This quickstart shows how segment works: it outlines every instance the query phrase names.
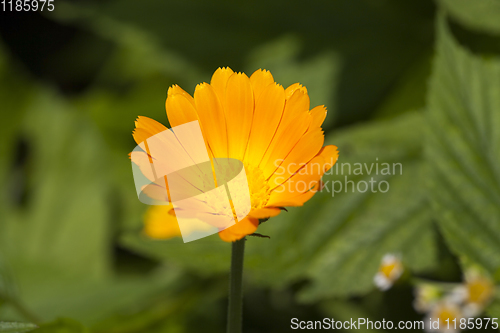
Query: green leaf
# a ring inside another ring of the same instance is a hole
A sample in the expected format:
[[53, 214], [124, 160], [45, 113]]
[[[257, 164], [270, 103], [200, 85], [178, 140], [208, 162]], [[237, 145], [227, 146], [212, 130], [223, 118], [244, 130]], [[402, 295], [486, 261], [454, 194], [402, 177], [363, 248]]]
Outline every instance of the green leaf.
[[[8, 172], [1, 176], [11, 181], [10, 185], [25, 189], [29, 194], [24, 204], [11, 200], [3, 202], [2, 221], [0, 225], [0, 251], [4, 260], [9, 264], [20, 288], [23, 292], [21, 302], [45, 319], [53, 319], [61, 309], [56, 306], [46, 306], [51, 302], [62, 304], [62, 299], [70, 298], [77, 302], [78, 297], [70, 295], [77, 290], [83, 290], [85, 286], [99, 284], [110, 276], [109, 247], [109, 207], [107, 203], [109, 187], [107, 178], [105, 150], [98, 134], [90, 123], [76, 112], [72, 112], [60, 97], [48, 89], [39, 88], [37, 93], [25, 106], [25, 116], [21, 118], [22, 130], [17, 130], [22, 134], [28, 148], [27, 167], [21, 178], [11, 178]], [[10, 186], [1, 188], [2, 194], [9, 193]], [[64, 310], [72, 307], [66, 303]]]
[[72, 319], [64, 318], [60, 318], [53, 322], [47, 324], [43, 324], [36, 330], [33, 332], [40, 333], [90, 333], [89, 329], [88, 329], [78, 322]]
[[[297, 235], [301, 241], [299, 246], [291, 242], [307, 263], [304, 268], [312, 282], [300, 293], [301, 300], [312, 301], [333, 296], [363, 294], [373, 289], [373, 278], [380, 264], [381, 259], [385, 253], [401, 253], [406, 269], [413, 271], [425, 271], [435, 266], [437, 252], [431, 219], [422, 180], [425, 176], [425, 166], [421, 159], [421, 138], [424, 125], [421, 113], [411, 113], [389, 121], [375, 123], [348, 130], [328, 141], [339, 146], [340, 156], [337, 166], [337, 175], [326, 177], [324, 181], [333, 180], [344, 183], [352, 180], [356, 186], [372, 179], [378, 184], [385, 181], [390, 185], [386, 193], [366, 191], [365, 193], [357, 189], [353, 193], [351, 183], [347, 192], [338, 193], [329, 198], [325, 192], [312, 202], [323, 200], [321, 204], [303, 210], [300, 214], [301, 233]], [[368, 176], [366, 168], [362, 176], [345, 176], [348, 171], [341, 168], [348, 163], [352, 166], [358, 163], [383, 167], [387, 162], [391, 168], [389, 176], [377, 171]], [[397, 165], [401, 165], [403, 172], [398, 172]]]
[[425, 107], [427, 87], [427, 83], [431, 70], [432, 57], [430, 53], [423, 57], [414, 63], [398, 82], [387, 97], [376, 110], [375, 115], [377, 119], [382, 119], [395, 117], [403, 113], [422, 109]]
[[[27, 177], [27, 188], [31, 191], [26, 210], [13, 203], [8, 208], [6, 219], [0, 227], [0, 248], [15, 270], [23, 264], [45, 266], [44, 272], [60, 270], [65, 277], [77, 277], [84, 276], [90, 279], [99, 279], [108, 274], [107, 233], [108, 208], [105, 203], [107, 193], [105, 159], [99, 137], [91, 125], [67, 110], [67, 106], [50, 91], [42, 89], [28, 109], [23, 126], [23, 131], [31, 152], [29, 163], [35, 166]], [[81, 265], [82, 261], [88, 264]]]
[[500, 93], [500, 58], [483, 58], [472, 54], [458, 44], [453, 38], [446, 23], [444, 16], [440, 15], [438, 23], [437, 57], [435, 63], [428, 96], [428, 112], [429, 130], [426, 136], [426, 156], [430, 166], [430, 172], [427, 183], [437, 221], [447, 242], [454, 253], [466, 259], [482, 265], [493, 275], [500, 265], [500, 157], [498, 153], [500, 148]]
[[37, 328], [37, 326], [33, 324], [29, 323], [8, 322], [0, 322], [0, 332], [7, 333], [22, 333], [31, 331]]
[[485, 32], [490, 33], [500, 34], [500, 0], [476, 0], [472, 1], [468, 0], [439, 0], [439, 3], [456, 19], [461, 23], [471, 28]]

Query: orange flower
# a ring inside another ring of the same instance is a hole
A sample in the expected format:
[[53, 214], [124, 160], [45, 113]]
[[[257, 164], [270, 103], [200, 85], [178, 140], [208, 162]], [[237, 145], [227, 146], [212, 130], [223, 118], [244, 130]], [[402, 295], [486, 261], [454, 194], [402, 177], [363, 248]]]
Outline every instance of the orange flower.
[[181, 232], [176, 220], [173, 208], [173, 205], [159, 205], [151, 206], [146, 212], [144, 219], [145, 222], [144, 233], [148, 236], [155, 239], [168, 239], [181, 236]]
[[[176, 85], [169, 88], [166, 103], [167, 117], [172, 127], [198, 120], [211, 158], [233, 158], [243, 162], [250, 192], [251, 210], [247, 217], [230, 227], [219, 231], [220, 238], [225, 241], [235, 241], [255, 232], [260, 220], [278, 215], [284, 206], [301, 206], [319, 190], [322, 175], [333, 166], [338, 157], [337, 147], [332, 145], [323, 147], [324, 135], [321, 126], [326, 116], [326, 107], [320, 106], [310, 109], [309, 96], [305, 87], [297, 83], [285, 89], [275, 82], [270, 72], [265, 70], [257, 70], [250, 78], [243, 73], [235, 73], [229, 68], [219, 68], [212, 77], [210, 84], [202, 83], [197, 86], [193, 97]], [[138, 117], [133, 135], [138, 144], [168, 128], [147, 117]], [[150, 227], [148, 235], [159, 238], [162, 233], [160, 229]], [[150, 223], [157, 225], [159, 214], [146, 220], [146, 229]]]

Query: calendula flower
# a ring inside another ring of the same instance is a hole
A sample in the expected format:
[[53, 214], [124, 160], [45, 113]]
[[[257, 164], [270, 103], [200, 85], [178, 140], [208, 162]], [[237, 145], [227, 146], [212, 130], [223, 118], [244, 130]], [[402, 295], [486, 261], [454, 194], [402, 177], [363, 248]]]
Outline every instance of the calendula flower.
[[404, 270], [401, 260], [401, 258], [399, 255], [391, 254], [386, 254], [382, 259], [381, 264], [378, 271], [374, 277], [374, 283], [380, 290], [384, 291], [390, 289], [396, 280], [398, 280], [402, 274]]
[[491, 279], [480, 273], [480, 271], [475, 269], [470, 269], [465, 273], [464, 284], [456, 288], [452, 292], [452, 297], [463, 304], [463, 312], [468, 317], [474, 317], [480, 314], [491, 301], [493, 299], [495, 291], [495, 285]]
[[428, 312], [428, 316], [424, 318], [425, 328], [427, 332], [436, 332], [451, 333], [459, 331], [460, 323], [460, 319], [464, 318], [463, 313], [459, 305], [447, 298], [445, 298], [440, 301]]
[[[257, 70], [250, 78], [243, 73], [235, 73], [229, 68], [219, 68], [213, 75], [210, 83], [201, 83], [196, 88], [193, 97], [176, 85], [169, 88], [166, 103], [166, 111], [169, 122], [172, 128], [198, 120], [210, 160], [229, 158], [241, 161], [245, 171], [248, 185], [234, 185], [231, 194], [231, 204], [222, 206], [205, 199], [199, 212], [192, 212], [192, 217], [217, 227], [222, 240], [230, 242], [235, 241], [255, 232], [261, 220], [278, 215], [285, 206], [301, 206], [319, 190], [322, 175], [331, 168], [338, 158], [337, 148], [332, 145], [323, 147], [324, 135], [321, 126], [326, 116], [326, 107], [320, 106], [310, 109], [309, 96], [305, 87], [297, 83], [285, 89], [275, 82], [270, 72], [265, 70]], [[151, 137], [166, 130], [165, 126], [154, 120], [146, 117], [138, 117], [133, 135], [135, 140], [139, 144]], [[245, 191], [250, 195], [250, 209], [247, 216], [229, 228], [208, 218], [216, 216], [228, 216], [232, 219], [237, 202]], [[165, 232], [153, 226], [154, 222], [150, 222], [147, 217], [145, 226], [152, 225], [147, 233], [153, 237], [161, 237]], [[137, 164], [141, 164], [141, 159], [149, 158], [138, 154], [132, 157], [132, 161]], [[212, 210], [209, 215], [201, 210], [211, 206]], [[167, 208], [162, 208], [163, 214], [167, 215]]]

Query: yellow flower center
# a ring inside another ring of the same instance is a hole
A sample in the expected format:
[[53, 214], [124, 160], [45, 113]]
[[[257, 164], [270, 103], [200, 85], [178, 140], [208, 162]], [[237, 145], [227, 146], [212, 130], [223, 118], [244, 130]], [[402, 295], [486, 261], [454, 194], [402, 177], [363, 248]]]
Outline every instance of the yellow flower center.
[[381, 273], [385, 275], [387, 278], [391, 278], [392, 277], [391, 275], [393, 271], [396, 267], [397, 263], [395, 262], [392, 263], [384, 265], [380, 268]]
[[248, 199], [247, 184], [250, 197], [251, 210], [262, 208], [267, 204], [270, 196], [270, 187], [267, 182], [262, 171], [259, 168], [248, 165], [244, 165], [247, 179], [236, 177], [231, 180], [231, 188], [229, 190], [230, 199], [228, 203], [225, 191], [214, 191], [206, 194], [204, 200], [213, 212], [217, 212], [217, 214], [235, 218], [239, 220], [236, 215], [235, 207], [245, 207]]
[[477, 279], [467, 283], [468, 292], [469, 298], [469, 302], [476, 303], [480, 303], [487, 302], [491, 296], [493, 289], [492, 285], [489, 280], [483, 279]]
[[247, 177], [251, 201], [251, 208], [254, 209], [265, 207], [269, 199], [271, 191], [270, 187], [267, 181], [264, 177], [263, 173], [258, 167], [254, 167], [249, 165], [245, 165], [245, 170]]
[[450, 322], [455, 319], [458, 319], [458, 314], [454, 309], [443, 307], [439, 313], [438, 318], [440, 321], [441, 322], [446, 322], [446, 320], [449, 320]]

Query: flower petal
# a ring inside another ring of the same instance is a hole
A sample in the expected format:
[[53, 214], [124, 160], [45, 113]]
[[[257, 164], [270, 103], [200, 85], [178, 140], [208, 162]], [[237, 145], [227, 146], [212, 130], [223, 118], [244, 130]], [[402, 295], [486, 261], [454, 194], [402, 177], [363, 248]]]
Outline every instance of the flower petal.
[[169, 88], [169, 93], [165, 103], [166, 111], [169, 122], [172, 127], [178, 126], [192, 121], [198, 120], [197, 112], [193, 103], [193, 98], [189, 94], [175, 93], [171, 93]]
[[259, 98], [264, 89], [271, 84], [274, 83], [274, 79], [272, 75], [269, 71], [260, 69], [258, 70], [257, 70], [251, 75], [250, 79], [252, 86], [255, 98]]
[[285, 96], [283, 87], [277, 84], [270, 84], [265, 88], [256, 101], [254, 115], [247, 150], [245, 154], [244, 161], [255, 166], [259, 165], [273, 138], [283, 114], [285, 100]]
[[317, 155], [322, 147], [324, 140], [324, 136], [320, 127], [314, 131], [306, 133], [295, 146], [287, 157], [283, 161], [278, 168], [280, 170], [273, 174], [269, 180], [269, 185], [272, 189], [290, 178], [295, 172], [307, 163], [316, 155]]
[[213, 87], [221, 103], [225, 100], [226, 88], [227, 83], [230, 76], [234, 73], [232, 69], [228, 67], [223, 67], [225, 68], [218, 68], [213, 75], [211, 79], [210, 85]]
[[254, 109], [254, 98], [251, 84], [249, 78], [243, 73], [235, 73], [228, 79], [226, 88], [225, 101], [225, 110], [227, 122], [229, 157], [242, 160], [245, 154], [252, 124]]
[[179, 94], [182, 95], [187, 98], [190, 103], [194, 105], [194, 100], [192, 96], [181, 88], [181, 87], [175, 84], [170, 87], [169, 88], [167, 92], [167, 97], [173, 95]]
[[226, 121], [224, 111], [217, 96], [213, 87], [206, 83], [202, 83], [196, 87], [194, 97], [196, 108], [203, 132], [203, 133], [214, 156], [221, 158], [228, 157], [227, 134]]
[[327, 114], [327, 110], [325, 106], [321, 105], [314, 108], [310, 111], [311, 119], [310, 129], [313, 129], [321, 126], [323, 123], [325, 119]]
[[296, 207], [301, 206], [311, 198], [320, 188], [320, 181], [316, 182], [311, 189], [303, 193], [293, 197], [287, 198], [282, 198], [282, 200], [277, 200], [272, 202], [272, 204], [277, 206], [284, 207]]
[[283, 115], [275, 135], [261, 162], [261, 167], [264, 171], [265, 178], [268, 178], [276, 168], [276, 160], [280, 160], [285, 158], [307, 130], [311, 121], [311, 117], [308, 112], [309, 110], [309, 97], [301, 90], [296, 90], [286, 102]]
[[[311, 197], [316, 191], [320, 189], [318, 186], [321, 178], [325, 172], [329, 170], [336, 162], [338, 158], [338, 154], [337, 147], [331, 145], [322, 148], [319, 154], [285, 182], [274, 189], [271, 193], [268, 203], [269, 206], [281, 206], [287, 203], [292, 206], [301, 205]], [[277, 182], [281, 181], [277, 178]]]
[[263, 219], [273, 217], [278, 215], [281, 213], [281, 209], [274, 207], [265, 207], [267, 208], [263, 208], [252, 210], [249, 214], [249, 216], [258, 219]]
[[169, 239], [175, 237], [181, 237], [181, 233], [175, 215], [171, 214], [173, 207], [170, 203], [170, 205], [163, 205], [153, 206], [149, 207], [145, 214], [144, 221], [144, 233], [148, 236], [155, 239]]
[[305, 94], [307, 94], [307, 88], [299, 83], [295, 83], [286, 88], [285, 92], [286, 98], [287, 99], [288, 99], [293, 95], [295, 91], [299, 90], [303, 92]]
[[255, 232], [259, 224], [259, 220], [248, 216], [231, 227], [230, 227], [223, 230], [219, 231], [219, 237], [224, 241], [229, 242], [233, 242], [238, 240], [246, 236]]
[[139, 116], [135, 122], [135, 128], [133, 132], [133, 137], [137, 144], [141, 143], [150, 137], [164, 131], [169, 129], [162, 124], [150, 118], [142, 116]]

